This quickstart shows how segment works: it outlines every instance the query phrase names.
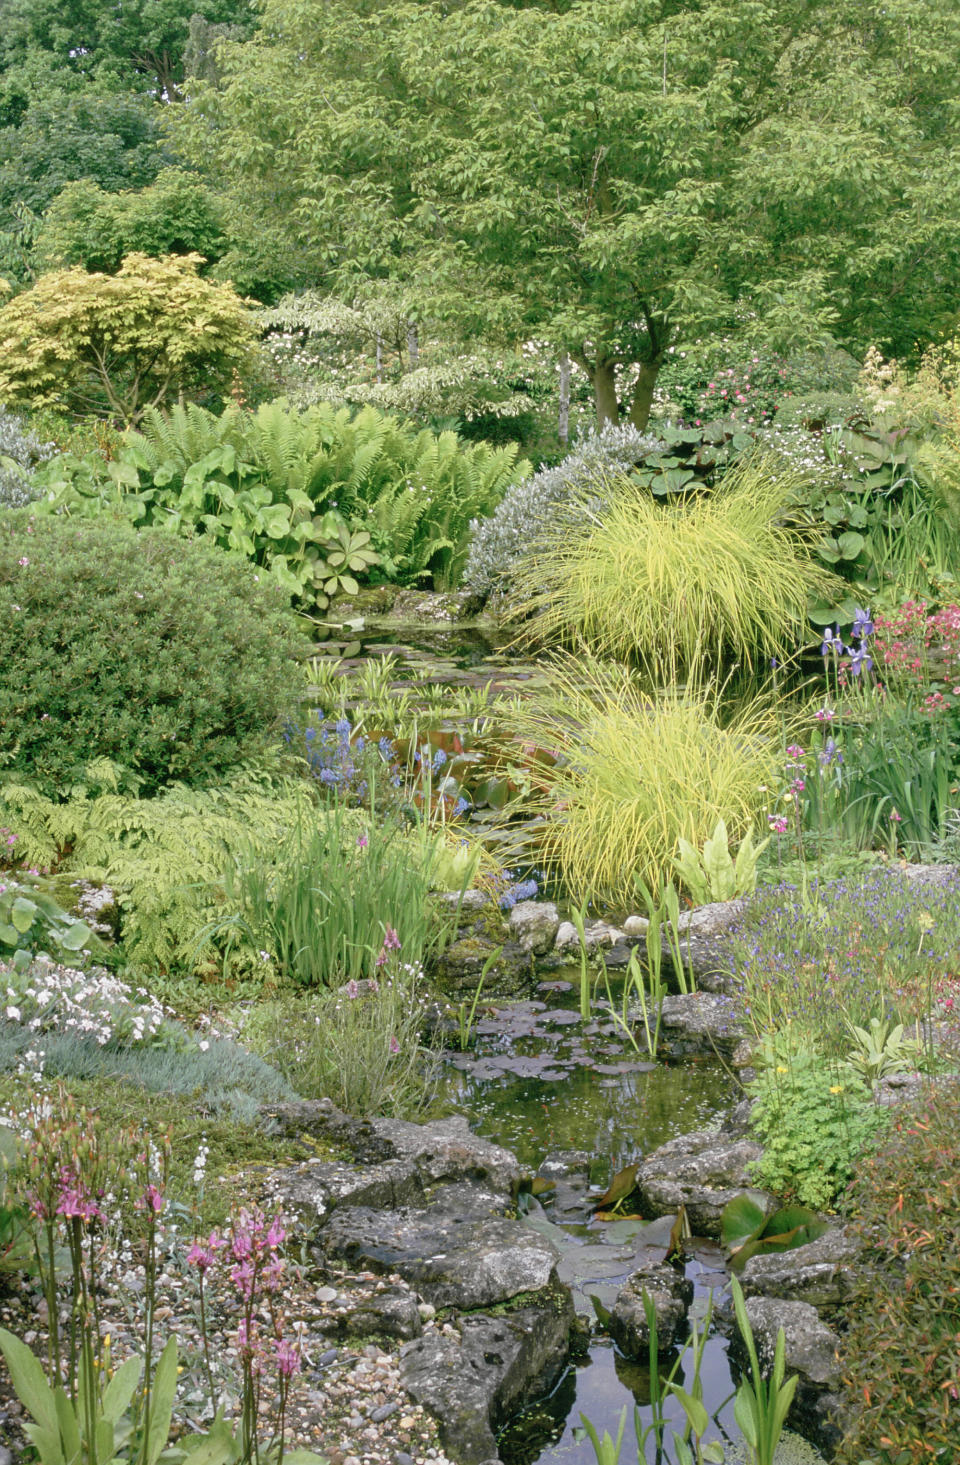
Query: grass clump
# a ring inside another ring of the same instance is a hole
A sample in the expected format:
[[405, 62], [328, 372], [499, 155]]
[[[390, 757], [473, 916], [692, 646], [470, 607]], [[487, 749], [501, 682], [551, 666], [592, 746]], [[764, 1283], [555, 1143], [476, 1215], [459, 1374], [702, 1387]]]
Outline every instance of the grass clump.
[[627, 671], [558, 660], [552, 672], [553, 695], [516, 713], [516, 730], [522, 739], [560, 755], [555, 768], [539, 767], [530, 803], [544, 821], [527, 826], [525, 838], [535, 843], [537, 858], [559, 875], [575, 902], [593, 898], [624, 908], [635, 902], [637, 878], [651, 889], [659, 888], [661, 877], [672, 874], [680, 837], [699, 848], [724, 818], [731, 839], [740, 839], [756, 819], [777, 762], [773, 713], [757, 702], [723, 720], [718, 699], [706, 691], [664, 692], [651, 700]]
[[955, 1082], [928, 1084], [915, 1106], [897, 1112], [889, 1135], [876, 1155], [861, 1164], [848, 1205], [865, 1252], [848, 1310], [842, 1361], [846, 1432], [835, 1457], [839, 1465], [946, 1465], [960, 1458], [960, 1413], [957, 1406], [957, 1338], [960, 1333], [960, 1136], [956, 1125], [960, 1086]]
[[392, 974], [347, 984], [340, 991], [301, 997], [289, 994], [257, 1005], [249, 1018], [243, 1037], [291, 1082], [305, 1099], [329, 1097], [338, 1107], [353, 1115], [417, 1119], [430, 1109], [437, 1097], [441, 1063], [440, 1054], [420, 1041], [426, 1006], [419, 967], [395, 962]]
[[782, 522], [796, 486], [788, 474], [776, 473], [760, 458], [735, 467], [715, 490], [663, 501], [626, 477], [604, 487], [604, 504], [586, 513], [579, 501], [575, 528], [560, 513], [553, 529], [521, 565], [517, 576], [519, 613], [533, 616], [532, 631], [548, 641], [581, 641], [597, 654], [637, 663], [657, 684], [697, 676], [727, 660], [755, 667], [760, 658], [783, 657], [802, 637], [811, 596], [829, 597], [835, 579], [812, 558], [809, 535]]

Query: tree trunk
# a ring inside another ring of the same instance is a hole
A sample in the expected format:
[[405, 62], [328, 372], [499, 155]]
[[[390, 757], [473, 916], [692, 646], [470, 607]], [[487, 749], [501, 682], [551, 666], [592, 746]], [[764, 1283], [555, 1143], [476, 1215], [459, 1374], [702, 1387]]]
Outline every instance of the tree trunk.
[[381, 335], [377, 332], [375, 344], [375, 365], [376, 381], [378, 385], [382, 382], [383, 348]]
[[616, 388], [615, 364], [613, 360], [601, 358], [597, 361], [592, 374], [592, 381], [594, 390], [598, 427], [602, 428], [606, 423], [619, 424], [619, 406]]
[[561, 356], [560, 361], [558, 425], [558, 435], [561, 446], [566, 450], [569, 439], [571, 361], [568, 352], [564, 351]]
[[641, 430], [645, 428], [648, 422], [660, 363], [658, 359], [640, 363], [638, 378], [634, 388], [631, 404], [630, 420], [634, 426]]
[[408, 322], [407, 335], [407, 344], [410, 367], [411, 371], [417, 369], [419, 364], [419, 344], [417, 323], [412, 320]]

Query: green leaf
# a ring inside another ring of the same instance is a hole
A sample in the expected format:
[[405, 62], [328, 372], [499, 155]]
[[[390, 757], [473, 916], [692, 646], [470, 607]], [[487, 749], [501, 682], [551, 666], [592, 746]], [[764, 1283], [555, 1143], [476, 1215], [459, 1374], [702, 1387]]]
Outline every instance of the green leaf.
[[86, 946], [92, 935], [91, 927], [80, 921], [75, 921], [56, 937], [59, 945], [69, 951], [76, 952]]
[[[54, 1394], [61, 1443], [66, 1459], [67, 1465], [78, 1457], [81, 1449], [81, 1432], [75, 1411], [64, 1390], [58, 1386]], [[46, 1458], [43, 1465], [47, 1465]]]
[[742, 1194], [733, 1197], [724, 1207], [720, 1217], [721, 1227], [721, 1239], [724, 1246], [733, 1247], [761, 1233], [765, 1223], [766, 1214], [756, 1201], [746, 1194]]
[[853, 560], [860, 554], [866, 543], [866, 538], [861, 534], [852, 530], [846, 532], [839, 537], [837, 543], [841, 556], [846, 560]]
[[16, 931], [20, 934], [24, 934], [31, 928], [38, 913], [38, 907], [35, 902], [24, 896], [18, 896], [14, 901], [11, 912], [11, 922]]
[[170, 1337], [159, 1359], [154, 1376], [151, 1394], [151, 1412], [149, 1434], [144, 1455], [144, 1465], [155, 1465], [168, 1440], [177, 1378], [177, 1337]]
[[703, 1403], [699, 1400], [694, 1398], [685, 1390], [675, 1383], [666, 1385], [680, 1402], [695, 1437], [700, 1438], [706, 1431], [709, 1425], [709, 1417]]
[[0, 1328], [0, 1350], [3, 1354], [17, 1397], [42, 1430], [53, 1432], [59, 1438], [55, 1396], [46, 1379], [40, 1362], [27, 1346], [6, 1329]]
[[141, 1375], [144, 1361], [138, 1354], [129, 1358], [117, 1369], [104, 1392], [101, 1407], [104, 1417], [115, 1425], [129, 1407]]

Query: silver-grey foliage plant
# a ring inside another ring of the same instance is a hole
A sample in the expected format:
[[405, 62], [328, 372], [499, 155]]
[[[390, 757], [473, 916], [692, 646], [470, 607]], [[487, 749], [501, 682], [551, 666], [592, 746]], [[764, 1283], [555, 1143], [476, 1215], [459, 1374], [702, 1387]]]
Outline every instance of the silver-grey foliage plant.
[[661, 445], [655, 436], [641, 432], [631, 424], [609, 425], [584, 437], [567, 457], [555, 466], [544, 468], [510, 488], [490, 519], [472, 523], [473, 537], [463, 581], [473, 591], [485, 597], [506, 589], [517, 561], [530, 551], [555, 519], [558, 505], [566, 505], [586, 488], [599, 485], [630, 470]]
[[40, 463], [50, 458], [55, 450], [53, 444], [43, 443], [25, 427], [24, 420], [0, 406], [0, 507], [22, 507], [38, 497], [40, 491], [34, 484], [33, 469]]

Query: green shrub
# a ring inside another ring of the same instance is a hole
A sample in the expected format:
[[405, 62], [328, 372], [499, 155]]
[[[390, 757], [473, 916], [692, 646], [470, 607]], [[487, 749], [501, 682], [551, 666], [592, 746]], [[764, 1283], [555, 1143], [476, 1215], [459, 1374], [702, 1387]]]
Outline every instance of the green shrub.
[[956, 1120], [960, 1090], [956, 1083], [928, 1084], [917, 1104], [897, 1112], [891, 1131], [877, 1154], [861, 1162], [847, 1205], [866, 1252], [848, 1308], [842, 1361], [847, 1431], [835, 1457], [840, 1465], [952, 1465], [960, 1456], [960, 1412], [958, 1408], [957, 1339], [960, 1334], [960, 1137]]
[[108, 759], [123, 769], [131, 785], [148, 794], [176, 779], [195, 784], [214, 780], [257, 750], [274, 733], [294, 679], [295, 631], [275, 588], [257, 585], [247, 565], [199, 544], [178, 542], [158, 531], [139, 534], [115, 522], [78, 523], [19, 510], [0, 520], [0, 767], [56, 797], [66, 792], [94, 759]]
[[602, 898], [625, 908], [635, 908], [637, 877], [652, 890], [672, 876], [679, 839], [701, 847], [723, 817], [731, 838], [739, 841], [754, 824], [776, 764], [775, 720], [771, 711], [757, 704], [722, 723], [716, 699], [705, 693], [663, 693], [652, 701], [628, 672], [560, 660], [551, 669], [552, 696], [520, 706], [512, 722], [521, 741], [560, 755], [555, 767], [535, 762], [526, 807], [544, 817], [525, 826], [525, 836], [537, 858], [558, 873], [574, 901]]
[[869, 1146], [888, 1121], [888, 1113], [874, 1105], [870, 1087], [845, 1065], [827, 1063], [822, 1056], [803, 1048], [791, 1051], [762, 1071], [751, 1090], [755, 1100], [750, 1119], [751, 1130], [764, 1147], [763, 1157], [751, 1167], [754, 1181], [778, 1195], [816, 1210], [833, 1210], [852, 1176], [859, 1157]]
[[753, 459], [735, 467], [715, 490], [661, 503], [651, 492], [624, 478], [605, 494], [606, 506], [590, 515], [589, 527], [569, 526], [560, 514], [552, 531], [522, 565], [517, 576], [517, 602], [521, 616], [534, 613], [532, 632], [547, 640], [583, 640], [595, 653], [637, 662], [658, 683], [696, 675], [726, 659], [752, 666], [763, 657], [784, 657], [802, 637], [811, 595], [827, 596], [833, 579], [812, 557], [810, 538], [781, 524], [795, 484], [789, 474], [775, 474], [761, 459]]
[[471, 520], [491, 512], [509, 484], [529, 466], [517, 460], [516, 448], [463, 443], [454, 432], [431, 433], [367, 407], [355, 414], [321, 403], [299, 412], [283, 402], [272, 402], [251, 413], [231, 407], [218, 417], [196, 406], [146, 414], [140, 432], [130, 433], [115, 463], [94, 456], [55, 459], [45, 473], [49, 509], [74, 515], [97, 515], [111, 505], [141, 525], [160, 524], [179, 534], [207, 533], [221, 546], [243, 552], [275, 577], [288, 592], [312, 603], [324, 581], [331, 537], [323, 517], [333, 512], [353, 535], [371, 535], [374, 553], [365, 565], [348, 566], [361, 574], [382, 559], [378, 574], [413, 585], [428, 577], [440, 587], [458, 582], [466, 555]]

